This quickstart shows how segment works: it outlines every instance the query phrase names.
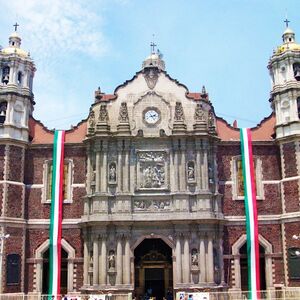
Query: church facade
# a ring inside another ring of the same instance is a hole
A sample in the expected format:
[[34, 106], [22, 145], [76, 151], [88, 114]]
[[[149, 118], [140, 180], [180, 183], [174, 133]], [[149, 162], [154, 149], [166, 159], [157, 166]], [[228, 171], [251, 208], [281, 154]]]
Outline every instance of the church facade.
[[[180, 291], [247, 291], [247, 260], [243, 181], [242, 177], [239, 129], [230, 125], [215, 114], [214, 108], [204, 87], [200, 93], [193, 93], [166, 72], [164, 61], [154, 50], [133, 78], [118, 86], [112, 94], [105, 94], [98, 89], [86, 120], [66, 132], [64, 170], [61, 291], [65, 294], [133, 294], [138, 297], [150, 293], [158, 299]], [[32, 88], [35, 66], [28, 52], [21, 49], [21, 39], [16, 31], [9, 37], [9, 46], [0, 51], [0, 200], [1, 268], [0, 293], [46, 294], [48, 290], [49, 250], [49, 217], [51, 201], [52, 151], [54, 133], [31, 115], [35, 104]], [[288, 26], [283, 35], [283, 42], [273, 54], [268, 65], [272, 81], [271, 102], [273, 113], [252, 130], [259, 228], [261, 290], [288, 289], [299, 285], [300, 273], [300, 242], [295, 238], [300, 232], [300, 46], [295, 41], [295, 34]]]

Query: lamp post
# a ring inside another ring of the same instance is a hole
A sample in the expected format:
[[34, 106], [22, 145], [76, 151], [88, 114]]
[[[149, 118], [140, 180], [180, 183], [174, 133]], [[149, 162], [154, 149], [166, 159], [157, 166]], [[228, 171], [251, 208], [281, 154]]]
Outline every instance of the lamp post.
[[3, 255], [4, 246], [4, 243], [5, 239], [9, 238], [11, 236], [8, 234], [0, 234], [0, 240], [1, 244], [0, 253], [0, 279], [1, 277], [0, 282], [0, 294], [2, 294], [2, 277], [3, 279], [2, 272]]

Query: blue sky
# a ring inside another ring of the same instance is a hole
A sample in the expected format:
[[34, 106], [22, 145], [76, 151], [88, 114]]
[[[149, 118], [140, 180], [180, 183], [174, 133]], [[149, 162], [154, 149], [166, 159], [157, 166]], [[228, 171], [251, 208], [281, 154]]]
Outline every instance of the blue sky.
[[163, 54], [168, 74], [187, 86], [190, 92], [200, 92], [203, 84], [206, 87], [217, 114], [231, 123], [237, 118], [239, 126], [253, 127], [272, 112], [268, 101], [271, 86], [267, 66], [269, 58], [276, 47], [281, 44], [281, 36], [286, 26], [283, 22], [287, 13], [290, 24], [300, 43], [300, 0], [294, 0], [223, 0], [190, 1], [168, 0], [100, 0], [96, 1], [48, 0], [0, 0], [1, 11], [0, 26], [0, 45], [7, 46], [8, 37], [13, 30], [12, 26], [16, 21], [20, 24], [19, 33], [22, 38], [22, 48], [29, 51], [36, 64], [37, 70], [34, 80], [35, 108], [33, 115], [50, 128], [62, 128], [67, 129], [87, 117], [90, 105], [94, 102], [94, 92], [99, 85], [104, 93], [112, 93], [118, 85], [131, 78], [141, 69], [142, 60], [150, 53], [150, 43], [154, 34], [156, 43]]

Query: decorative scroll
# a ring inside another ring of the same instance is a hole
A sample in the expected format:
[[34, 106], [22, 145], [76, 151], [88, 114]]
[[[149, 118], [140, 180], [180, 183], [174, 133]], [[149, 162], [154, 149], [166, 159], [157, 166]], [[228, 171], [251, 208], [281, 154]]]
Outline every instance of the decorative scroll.
[[122, 102], [120, 107], [119, 114], [119, 121], [123, 123], [127, 123], [129, 121], [128, 114], [127, 106], [126, 102]]

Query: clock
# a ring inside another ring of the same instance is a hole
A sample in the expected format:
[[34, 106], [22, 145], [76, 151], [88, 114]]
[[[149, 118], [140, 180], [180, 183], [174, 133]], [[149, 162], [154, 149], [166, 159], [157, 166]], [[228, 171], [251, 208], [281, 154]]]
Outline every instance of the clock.
[[159, 118], [159, 114], [156, 110], [152, 109], [150, 109], [145, 112], [144, 117], [145, 121], [149, 124], [154, 124], [158, 122]]

